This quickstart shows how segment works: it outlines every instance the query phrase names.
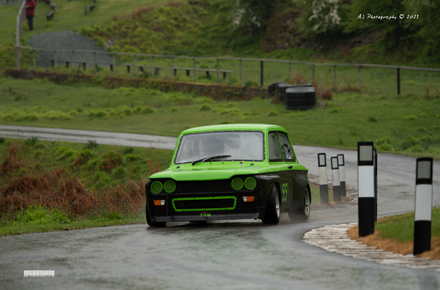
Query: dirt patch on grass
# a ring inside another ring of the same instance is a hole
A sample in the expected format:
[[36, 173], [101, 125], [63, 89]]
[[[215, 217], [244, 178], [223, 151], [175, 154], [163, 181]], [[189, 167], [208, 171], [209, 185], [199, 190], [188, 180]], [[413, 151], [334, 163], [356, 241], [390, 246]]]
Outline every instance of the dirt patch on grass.
[[[406, 255], [413, 253], [413, 242], [407, 242], [403, 243], [392, 239], [385, 239], [381, 237], [381, 232], [376, 230], [374, 234], [364, 237], [359, 237], [359, 228], [360, 227], [356, 226], [349, 229], [347, 233], [350, 238], [359, 242], [361, 242], [369, 246], [398, 254]], [[431, 250], [418, 255], [416, 257], [428, 258], [434, 260], [440, 260], [440, 238], [436, 237], [431, 239]], [[378, 219], [378, 223], [379, 222], [384, 219]]]

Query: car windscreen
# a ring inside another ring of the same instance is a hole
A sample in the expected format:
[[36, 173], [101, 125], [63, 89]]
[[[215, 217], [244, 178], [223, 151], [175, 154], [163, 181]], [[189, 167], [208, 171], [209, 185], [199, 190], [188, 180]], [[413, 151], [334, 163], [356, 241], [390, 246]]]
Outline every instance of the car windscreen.
[[182, 136], [175, 159], [175, 164], [178, 164], [191, 162], [205, 158], [222, 155], [231, 155], [228, 157], [223, 157], [217, 160], [264, 161], [264, 134], [261, 132], [247, 132], [227, 131], [225, 132], [211, 132], [190, 134]]

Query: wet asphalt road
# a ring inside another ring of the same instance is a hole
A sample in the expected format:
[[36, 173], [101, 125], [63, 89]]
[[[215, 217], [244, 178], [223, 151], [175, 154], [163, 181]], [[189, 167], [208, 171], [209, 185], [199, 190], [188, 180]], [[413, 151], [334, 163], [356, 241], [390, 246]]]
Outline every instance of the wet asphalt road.
[[[0, 289], [23, 289], [27, 288], [44, 289], [440, 289], [440, 274], [430, 270], [415, 270], [399, 267], [382, 265], [339, 255], [305, 244], [301, 239], [305, 232], [324, 225], [357, 221], [357, 204], [349, 204], [328, 209], [312, 210], [311, 217], [306, 223], [290, 223], [287, 216], [283, 216], [281, 223], [275, 226], [265, 226], [259, 221], [214, 222], [207, 225], [173, 224], [167, 228], [153, 229], [145, 224], [37, 234], [30, 234], [0, 238]], [[415, 158], [380, 153], [378, 186], [379, 198], [379, 216], [391, 215], [414, 210], [414, 194]], [[27, 138], [31, 136], [38, 136], [40, 140], [90, 140], [92, 136], [100, 144], [105, 144], [106, 137], [114, 145], [145, 147], [150, 146], [173, 149], [176, 138], [166, 137], [159, 142], [144, 135], [89, 132], [86, 137], [79, 129], [72, 132], [56, 129], [30, 129], [0, 125], [0, 136], [17, 137]], [[311, 174], [318, 174], [316, 154], [322, 152], [327, 153], [327, 159], [340, 153], [345, 154], [347, 186], [357, 188], [356, 151], [300, 146], [294, 146], [300, 162], [307, 166]], [[55, 270], [55, 278], [23, 278], [23, 270]], [[434, 165], [434, 204], [440, 204], [440, 166], [437, 160]]]

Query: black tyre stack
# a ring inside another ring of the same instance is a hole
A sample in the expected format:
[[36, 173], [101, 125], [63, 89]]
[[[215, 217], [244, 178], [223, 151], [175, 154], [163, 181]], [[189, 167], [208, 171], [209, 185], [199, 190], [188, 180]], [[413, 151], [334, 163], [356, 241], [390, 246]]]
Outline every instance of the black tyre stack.
[[303, 87], [299, 87], [287, 88], [285, 93], [284, 102], [286, 109], [293, 110], [305, 110], [314, 108], [316, 105], [316, 92], [314, 87], [310, 86]]
[[276, 94], [278, 90], [278, 85], [282, 83], [281, 81], [276, 81], [278, 82], [275, 82], [270, 85], [269, 84], [268, 91], [269, 97], [274, 97]]

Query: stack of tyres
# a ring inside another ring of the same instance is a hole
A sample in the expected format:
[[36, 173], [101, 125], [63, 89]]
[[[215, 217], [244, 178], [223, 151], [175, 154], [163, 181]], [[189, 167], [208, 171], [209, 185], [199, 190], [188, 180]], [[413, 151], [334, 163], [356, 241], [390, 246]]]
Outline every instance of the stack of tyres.
[[274, 97], [276, 93], [278, 90], [278, 85], [282, 83], [281, 81], [276, 81], [278, 82], [275, 82], [270, 85], [269, 84], [268, 91], [269, 97]]
[[285, 103], [286, 95], [286, 90], [290, 88], [303, 87], [310, 87], [313, 85], [309, 84], [279, 84], [278, 87], [278, 91], [280, 98], [280, 100], [284, 103]]
[[292, 88], [287, 88], [285, 94], [285, 98], [284, 102], [286, 109], [295, 110], [305, 110], [314, 108], [316, 105], [316, 92], [314, 87], [296, 87]]

